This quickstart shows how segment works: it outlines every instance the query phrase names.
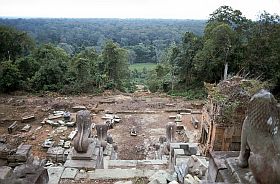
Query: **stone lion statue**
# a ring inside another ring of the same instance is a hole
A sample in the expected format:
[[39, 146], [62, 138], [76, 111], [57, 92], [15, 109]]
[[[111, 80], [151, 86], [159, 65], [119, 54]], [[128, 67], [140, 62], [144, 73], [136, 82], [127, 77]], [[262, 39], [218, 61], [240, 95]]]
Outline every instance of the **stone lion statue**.
[[277, 102], [271, 93], [265, 90], [261, 90], [261, 91], [254, 95], [251, 99], [249, 103], [247, 114], [243, 124], [241, 138], [241, 147], [240, 154], [238, 160], [238, 165], [241, 167], [247, 167], [249, 166], [257, 183], [280, 183], [280, 150], [279, 115], [279, 111], [277, 108]]

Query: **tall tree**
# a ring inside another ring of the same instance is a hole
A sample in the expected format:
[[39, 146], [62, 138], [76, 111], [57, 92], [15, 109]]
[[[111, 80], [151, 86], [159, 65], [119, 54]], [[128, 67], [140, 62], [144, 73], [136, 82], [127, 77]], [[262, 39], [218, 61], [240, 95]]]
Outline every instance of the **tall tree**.
[[127, 50], [121, 48], [115, 43], [111, 40], [110, 40], [106, 42], [106, 43], [103, 50], [102, 51], [102, 57], [104, 69], [104, 72], [108, 78], [107, 82], [111, 84], [110, 88], [117, 88], [121, 87], [122, 80], [123, 80], [127, 78], [129, 74], [128, 61], [128, 54]]
[[1, 42], [0, 47], [0, 63], [1, 61], [10, 60], [14, 61], [19, 57], [28, 55], [30, 52], [34, 47], [34, 43], [32, 39], [28, 36], [26, 32], [19, 31], [14, 29], [10, 27], [0, 26], [0, 38]]

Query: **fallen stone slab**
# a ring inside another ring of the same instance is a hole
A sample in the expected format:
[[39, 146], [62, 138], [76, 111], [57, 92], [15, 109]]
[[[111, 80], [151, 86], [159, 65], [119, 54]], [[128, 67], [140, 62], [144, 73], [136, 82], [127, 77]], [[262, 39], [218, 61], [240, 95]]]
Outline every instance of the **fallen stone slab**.
[[66, 112], [62, 111], [53, 111], [53, 114], [56, 115], [62, 115]]
[[8, 128], [8, 133], [10, 134], [16, 131], [18, 127], [17, 122], [17, 121], [13, 122]]
[[63, 117], [63, 115], [59, 114], [58, 115], [50, 114], [48, 117], [49, 121], [50, 120], [58, 119]]
[[72, 127], [75, 126], [76, 122], [67, 122], [64, 124], [68, 127]]
[[31, 145], [27, 145], [21, 144], [17, 149], [17, 150], [14, 156], [15, 160], [21, 162], [25, 162], [31, 154], [31, 147], [32, 147]]
[[191, 113], [184, 112], [180, 112], [181, 115], [191, 115]]
[[44, 168], [40, 166], [32, 164], [25, 164], [18, 166], [14, 169], [13, 173], [10, 177], [6, 178], [4, 183], [14, 184], [18, 183], [23, 184], [47, 184], [49, 180], [47, 169]]
[[31, 121], [35, 119], [35, 116], [33, 115], [26, 115], [28, 116], [24, 116], [23, 115], [22, 120], [23, 123]]
[[26, 124], [21, 130], [23, 132], [27, 132], [31, 129], [31, 125], [30, 124]]
[[65, 124], [66, 123], [62, 120], [58, 120], [57, 122], [61, 125], [64, 126]]
[[65, 168], [61, 177], [61, 179], [75, 179], [75, 177], [77, 174], [79, 170], [75, 168]]
[[77, 130], [72, 131], [69, 135], [68, 138], [68, 139], [73, 140], [73, 139], [76, 135], [77, 134]]
[[81, 105], [78, 105], [71, 108], [76, 112], [82, 110], [86, 110], [87, 108], [86, 107]]
[[60, 179], [62, 174], [64, 170], [64, 167], [49, 167], [48, 170], [49, 180], [49, 184], [59, 184]]

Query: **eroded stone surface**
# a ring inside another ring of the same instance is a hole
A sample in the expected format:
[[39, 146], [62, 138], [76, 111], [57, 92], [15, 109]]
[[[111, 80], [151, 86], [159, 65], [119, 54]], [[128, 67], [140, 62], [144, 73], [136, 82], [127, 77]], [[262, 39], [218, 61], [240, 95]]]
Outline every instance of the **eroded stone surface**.
[[61, 176], [64, 170], [64, 167], [49, 167], [48, 170], [49, 180], [49, 184], [58, 184]]
[[88, 147], [90, 143], [89, 136], [90, 138], [91, 132], [91, 128], [92, 124], [91, 122], [90, 111], [84, 110], [78, 112], [76, 117], [77, 125], [78, 132], [76, 137], [74, 139], [74, 148], [77, 152], [82, 153], [88, 152], [87, 151]]
[[65, 168], [61, 177], [61, 179], [74, 179], [77, 174], [79, 170], [75, 168]]
[[258, 184], [259, 183], [278, 183], [280, 180], [280, 171], [279, 167], [280, 163], [280, 134], [279, 130], [280, 122], [280, 117], [279, 112], [277, 106], [277, 102], [271, 93], [265, 90], [261, 90], [261, 91], [253, 96], [249, 103], [247, 115], [244, 121], [242, 129], [241, 142], [241, 148], [238, 162], [241, 167], [245, 167], [249, 166]]

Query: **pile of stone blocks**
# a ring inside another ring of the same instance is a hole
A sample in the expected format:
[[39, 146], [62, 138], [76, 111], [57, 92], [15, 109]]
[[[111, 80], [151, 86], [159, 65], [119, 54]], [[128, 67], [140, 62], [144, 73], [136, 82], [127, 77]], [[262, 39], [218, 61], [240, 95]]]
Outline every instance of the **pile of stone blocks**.
[[198, 143], [170, 143], [170, 161], [173, 166], [178, 164], [180, 161], [185, 159], [192, 155], [200, 155], [199, 151], [198, 150]]
[[256, 183], [255, 179], [249, 167], [247, 168], [242, 168], [237, 165], [238, 158], [239, 154], [239, 151], [214, 151], [210, 153], [209, 165], [208, 170], [207, 181], [203, 183], [214, 183], [212, 182], [227, 183]]
[[69, 149], [66, 149], [62, 147], [52, 147], [48, 149], [47, 153], [47, 157], [46, 157], [48, 160], [52, 160], [54, 162], [65, 162], [69, 153]]
[[9, 166], [13, 167], [24, 164], [30, 159], [32, 159], [31, 152], [31, 145], [27, 145], [21, 144], [17, 149], [16, 153], [8, 156], [8, 158]]
[[[176, 174], [179, 182], [183, 183], [186, 177], [188, 181], [194, 181], [198, 182], [199, 180], [207, 178], [206, 177], [206, 173], [208, 166], [208, 162], [207, 162], [205, 157], [201, 156], [198, 150], [198, 144], [196, 143], [170, 143], [170, 168], [172, 169], [174, 168]], [[185, 176], [190, 175], [187, 177]]]
[[19, 183], [38, 184], [47, 184], [49, 180], [49, 178], [47, 170], [40, 165], [37, 165], [33, 163], [29, 163], [31, 164], [25, 164], [15, 167], [14, 171], [11, 167], [5, 166], [1, 166], [0, 169], [0, 183], [6, 184], [7, 183], [16, 184], [14, 183]]
[[0, 159], [1, 159], [7, 160], [9, 153], [10, 155], [11, 149], [9, 147], [9, 145], [2, 143], [0, 143]]

